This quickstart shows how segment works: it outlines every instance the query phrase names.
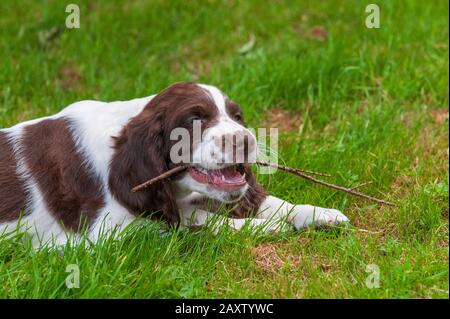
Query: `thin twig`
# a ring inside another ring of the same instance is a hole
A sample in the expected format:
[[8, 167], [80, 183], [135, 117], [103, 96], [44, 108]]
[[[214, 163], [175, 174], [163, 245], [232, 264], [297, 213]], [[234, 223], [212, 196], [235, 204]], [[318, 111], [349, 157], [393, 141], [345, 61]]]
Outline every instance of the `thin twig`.
[[332, 175], [325, 173], [318, 172], [314, 171], [301, 169], [293, 168], [277, 164], [272, 164], [268, 165], [269, 163], [257, 161], [256, 164], [264, 166], [269, 166], [271, 167], [280, 169], [291, 173], [296, 174], [295, 172], [299, 172], [305, 174], [317, 175], [318, 176], [331, 177]]
[[332, 175], [325, 173], [318, 172], [314, 171], [299, 169], [295, 169], [295, 170], [308, 174], [320, 176], [327, 177], [331, 177]]
[[[183, 166], [178, 166], [170, 170], [165, 172], [158, 176], [132, 188], [132, 192], [138, 192], [149, 187], [158, 181], [162, 180], [182, 171], [187, 169], [191, 165], [181, 165]], [[309, 174], [321, 176], [325, 176], [330, 177], [331, 175], [323, 173], [306, 170], [295, 169], [297, 170], [297, 171]]]
[[[353, 189], [333, 184], [320, 180], [306, 174], [306, 172], [324, 175], [321, 173], [314, 172], [292, 168], [276, 164], [257, 161], [256, 164], [263, 166], [271, 167], [279, 169], [298, 176], [306, 179], [312, 182], [334, 189], [344, 192], [382, 204], [390, 206], [397, 206], [396, 204], [373, 197], [356, 191]], [[158, 176], [152, 179], [133, 188], [131, 192], [137, 192], [149, 187], [156, 182], [169, 177], [175, 174], [185, 170], [191, 166], [187, 165], [178, 166], [170, 170], [165, 172]]]
[[315, 178], [304, 173], [299, 170], [288, 167], [270, 163], [262, 162], [257, 161], [258, 166], [259, 165], [271, 167], [280, 169], [293, 174], [297, 175], [310, 181], [324, 186], [351, 194], [355, 196], [361, 197], [366, 199], [390, 206], [397, 206], [396, 204], [376, 198], [356, 191], [345, 187], [329, 183]]
[[137, 186], [133, 188], [132, 187], [132, 192], [137, 192], [149, 187], [150, 186], [156, 182], [169, 177], [186, 169], [190, 166], [186, 165], [183, 165], [185, 166], [178, 166], [170, 170], [165, 172], [160, 175]]

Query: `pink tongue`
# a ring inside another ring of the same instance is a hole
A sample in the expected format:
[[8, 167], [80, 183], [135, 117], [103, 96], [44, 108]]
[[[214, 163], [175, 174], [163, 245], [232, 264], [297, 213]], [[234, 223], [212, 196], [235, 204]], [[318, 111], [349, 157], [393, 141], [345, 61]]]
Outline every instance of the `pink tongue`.
[[[222, 171], [212, 171], [209, 175], [212, 177], [213, 183], [218, 184], [232, 184], [241, 183], [243, 180], [243, 176], [238, 172], [233, 172], [228, 170], [224, 170]], [[222, 175], [224, 179], [223, 181], [222, 179]]]
[[226, 170], [210, 170], [206, 173], [200, 171], [194, 168], [189, 170], [189, 173], [197, 182], [205, 184], [209, 184], [219, 189], [227, 191], [234, 191], [239, 189], [245, 185], [246, 181], [245, 177], [236, 171]]

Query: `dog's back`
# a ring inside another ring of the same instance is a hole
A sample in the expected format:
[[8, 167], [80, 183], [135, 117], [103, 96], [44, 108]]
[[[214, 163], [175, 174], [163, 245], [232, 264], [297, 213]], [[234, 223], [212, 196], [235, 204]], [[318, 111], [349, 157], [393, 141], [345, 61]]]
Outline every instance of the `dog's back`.
[[141, 111], [152, 97], [108, 103], [93, 101], [85, 101], [74, 103], [55, 115], [21, 123], [9, 128], [0, 130], [0, 233], [14, 231], [19, 220], [30, 232], [40, 235], [42, 229], [48, 234], [64, 236], [64, 229], [76, 231], [85, 225], [93, 225], [105, 206], [111, 205], [111, 199], [107, 187], [110, 160], [113, 153], [112, 136], [117, 136], [124, 125]]

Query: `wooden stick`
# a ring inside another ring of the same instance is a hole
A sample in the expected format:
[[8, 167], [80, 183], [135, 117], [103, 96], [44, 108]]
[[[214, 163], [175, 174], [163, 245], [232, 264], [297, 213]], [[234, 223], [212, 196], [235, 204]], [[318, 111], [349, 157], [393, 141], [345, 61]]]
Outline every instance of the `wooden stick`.
[[303, 173], [314, 175], [327, 177], [331, 177], [332, 175], [325, 173], [318, 172], [309, 170], [297, 169], [294, 170], [299, 171]]
[[[313, 174], [325, 176], [330, 176], [325, 174], [309, 171], [292, 168], [276, 164], [269, 163], [257, 161], [256, 164], [258, 165], [276, 168], [298, 176], [317, 184], [318, 184], [356, 196], [372, 201], [382, 204], [390, 206], [397, 206], [396, 204], [373, 197], [356, 191], [356, 190], [333, 184], [320, 180], [308, 175], [306, 172]], [[156, 182], [169, 177], [173, 175], [182, 171], [186, 170], [191, 165], [182, 165], [165, 172], [158, 176], [152, 179], [133, 188], [131, 192], [137, 192], [149, 187]]]
[[290, 167], [277, 164], [270, 164], [269, 166], [269, 163], [257, 161], [256, 163], [257, 165], [268, 166], [275, 168], [297, 175], [299, 175], [295, 173], [298, 172], [305, 174], [308, 174], [320, 176], [331, 177], [332, 175], [325, 173], [318, 172], [309, 170], [305, 170], [301, 169], [293, 168]]
[[355, 196], [361, 197], [378, 203], [390, 206], [397, 206], [396, 204], [376, 198], [356, 191], [345, 187], [329, 183], [315, 178], [306, 174], [299, 170], [288, 167], [270, 163], [262, 162], [257, 161], [258, 166], [259, 165], [271, 167], [283, 170], [287, 172], [291, 173], [306, 179], [310, 181], [324, 186], [351, 194]]
[[186, 165], [182, 166], [178, 166], [168, 171], [167, 171], [156, 177], [133, 188], [132, 187], [132, 192], [137, 192], [149, 187], [150, 186], [156, 182], [169, 177], [175, 174], [187, 169], [190, 165]]
[[[182, 165], [165, 172], [158, 176], [132, 188], [132, 192], [138, 192], [149, 187], [158, 181], [162, 180], [182, 171], [187, 169], [191, 165]], [[320, 176], [325, 176], [329, 177], [332, 175], [312, 171], [296, 169], [297, 171]]]

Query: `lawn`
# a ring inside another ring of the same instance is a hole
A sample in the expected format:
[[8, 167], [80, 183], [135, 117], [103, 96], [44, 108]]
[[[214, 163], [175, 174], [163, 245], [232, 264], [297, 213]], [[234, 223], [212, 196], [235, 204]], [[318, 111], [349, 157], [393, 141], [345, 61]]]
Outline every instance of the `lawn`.
[[[449, 10], [448, 1], [376, 1], [381, 9], [381, 29], [367, 29], [365, 23], [367, 2], [361, 1], [125, 1], [21, 1], [5, 0], [0, 2], [0, 127], [8, 127], [21, 121], [55, 113], [74, 101], [86, 99], [125, 100], [153, 94], [175, 82], [187, 80], [215, 84], [242, 105], [249, 127], [278, 127], [280, 131], [280, 163], [332, 174], [331, 182], [352, 187], [368, 182], [360, 191], [399, 203], [395, 208], [377, 205], [279, 172], [270, 176], [262, 175], [258, 178], [270, 192], [293, 202], [341, 209], [350, 219], [352, 227], [323, 230], [288, 231], [279, 235], [263, 235], [245, 231], [237, 233], [224, 229], [215, 235], [206, 229], [196, 232], [166, 230], [163, 224], [148, 222], [142, 227], [128, 231], [121, 240], [104, 239], [91, 248], [66, 246], [63, 251], [47, 249], [36, 251], [18, 237], [0, 241], [0, 298], [332, 298], [449, 298], [448, 190], [449, 180], [448, 98]], [[80, 5], [80, 29], [65, 29], [66, 5], [74, 2]], [[67, 266], [73, 264], [80, 269], [80, 288], [66, 288]], [[378, 277], [379, 285], [369, 285]]]

